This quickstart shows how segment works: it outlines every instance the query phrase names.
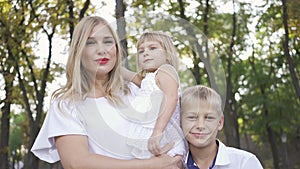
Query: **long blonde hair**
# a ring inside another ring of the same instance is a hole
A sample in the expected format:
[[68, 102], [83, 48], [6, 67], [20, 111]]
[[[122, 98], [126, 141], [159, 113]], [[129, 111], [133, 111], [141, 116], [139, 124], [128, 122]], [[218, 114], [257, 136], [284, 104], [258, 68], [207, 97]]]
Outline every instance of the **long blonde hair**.
[[81, 62], [85, 46], [90, 33], [96, 25], [101, 24], [106, 25], [111, 32], [116, 43], [117, 57], [115, 65], [111, 72], [109, 73], [109, 77], [105, 91], [106, 93], [106, 98], [112, 103], [116, 104], [120, 104], [122, 101], [119, 95], [127, 92], [127, 88], [123, 81], [121, 74], [121, 65], [122, 63], [121, 58], [121, 50], [118, 38], [115, 32], [111, 27], [106, 20], [100, 17], [96, 16], [87, 16], [82, 19], [76, 26], [73, 35], [72, 39], [68, 58], [66, 66], [66, 75], [67, 81], [65, 85], [61, 88], [55, 91], [52, 96], [52, 99], [60, 97], [60, 101], [62, 100], [75, 101], [84, 100], [92, 89], [93, 85], [92, 80], [88, 75], [87, 71]]
[[[138, 41], [137, 46], [137, 50], [144, 42], [149, 41], [154, 41], [159, 43], [163, 48], [167, 54], [167, 60], [168, 60], [170, 65], [172, 65], [177, 71], [179, 62], [178, 54], [171, 38], [171, 37], [166, 34], [167, 33], [157, 31], [153, 31], [151, 32], [146, 32], [142, 34]], [[138, 68], [141, 72], [141, 69], [138, 63], [137, 61]], [[138, 55], [136, 56], [138, 57]], [[138, 58], [137, 59], [138, 62]]]

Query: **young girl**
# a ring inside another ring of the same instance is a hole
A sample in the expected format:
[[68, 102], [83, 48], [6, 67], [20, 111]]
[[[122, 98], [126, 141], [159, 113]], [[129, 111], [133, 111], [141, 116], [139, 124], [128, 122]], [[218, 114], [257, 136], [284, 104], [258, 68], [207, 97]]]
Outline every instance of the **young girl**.
[[118, 108], [129, 95], [126, 95], [126, 87], [123, 82], [120, 71], [121, 59], [120, 48], [116, 34], [103, 17], [89, 16], [82, 19], [75, 28], [71, 44], [70, 51], [66, 67], [67, 83], [53, 94], [53, 99], [45, 120], [37, 138], [31, 150], [36, 156], [45, 161], [52, 163], [61, 160], [63, 167], [66, 168], [112, 169], [119, 168], [127, 169], [150, 168], [178, 168], [178, 163], [181, 159], [177, 157], [172, 158], [167, 155], [152, 158], [148, 160], [138, 160], [126, 155], [124, 148], [127, 146], [124, 140], [127, 131], [123, 126], [128, 126], [128, 122], [121, 117]]
[[185, 151], [183, 137], [180, 127], [180, 110], [179, 106], [180, 90], [179, 80], [177, 72], [178, 62], [178, 58], [176, 50], [169, 36], [161, 32], [147, 32], [142, 35], [139, 40], [137, 46], [137, 65], [140, 73], [135, 73], [123, 68], [122, 73], [126, 80], [134, 82], [140, 88], [135, 92], [136, 98], [130, 102], [135, 110], [141, 113], [141, 116], [133, 115], [130, 117], [136, 121], [130, 127], [128, 135], [132, 140], [128, 141], [129, 146], [131, 146], [133, 155], [137, 158], [148, 158], [154, 155], [157, 156], [161, 154], [161, 147], [170, 142], [174, 142], [174, 148], [167, 153], [171, 156], [183, 155]]

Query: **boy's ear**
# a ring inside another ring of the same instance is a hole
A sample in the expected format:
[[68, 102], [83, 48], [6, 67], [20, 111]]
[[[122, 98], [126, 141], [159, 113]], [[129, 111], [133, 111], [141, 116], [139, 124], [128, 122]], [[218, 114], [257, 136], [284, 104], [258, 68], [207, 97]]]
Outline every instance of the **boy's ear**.
[[224, 123], [224, 115], [221, 115], [220, 119], [218, 123], [218, 130], [222, 130]]

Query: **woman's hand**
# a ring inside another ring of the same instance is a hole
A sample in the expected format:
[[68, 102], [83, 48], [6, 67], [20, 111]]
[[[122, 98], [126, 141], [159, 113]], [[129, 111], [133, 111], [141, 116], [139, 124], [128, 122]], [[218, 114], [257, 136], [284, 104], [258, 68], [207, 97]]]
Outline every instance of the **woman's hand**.
[[154, 157], [148, 160], [150, 160], [152, 165], [151, 164], [150, 168], [157, 169], [183, 169], [182, 158], [182, 156], [178, 156], [172, 157], [166, 154], [162, 154], [162, 155]]
[[[59, 136], [55, 138], [55, 144], [59, 153], [62, 164], [65, 169], [83, 168], [96, 169], [113, 169], [117, 168], [122, 169], [141, 169], [139, 168], [148, 169], [181, 169], [180, 164], [182, 167], [181, 156], [175, 157], [171, 157], [165, 154], [145, 160], [136, 159], [128, 160], [122, 160], [109, 157], [97, 154], [93, 154], [89, 152], [88, 144], [88, 140], [86, 136], [80, 135], [65, 135], [63, 136]], [[170, 143], [165, 146], [161, 148], [161, 151], [165, 153], [169, 151], [174, 145], [174, 143]]]

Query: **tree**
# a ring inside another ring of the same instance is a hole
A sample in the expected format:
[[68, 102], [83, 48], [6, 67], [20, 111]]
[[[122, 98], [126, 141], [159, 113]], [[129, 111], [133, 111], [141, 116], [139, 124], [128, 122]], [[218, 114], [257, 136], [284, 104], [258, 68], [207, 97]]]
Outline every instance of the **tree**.
[[128, 62], [127, 57], [128, 53], [127, 44], [126, 29], [126, 25], [125, 16], [126, 6], [123, 0], [116, 0], [116, 4], [115, 13], [117, 25], [117, 32], [119, 39], [120, 37], [120, 42], [122, 49], [122, 55], [125, 59], [125, 66], [128, 67]]
[[282, 18], [285, 34], [284, 39], [285, 37], [284, 43], [283, 41], [284, 54], [288, 64], [290, 73], [297, 97], [300, 99], [300, 90], [299, 81], [295, 71], [296, 68], [295, 67], [292, 59], [290, 55], [289, 44], [289, 38], [288, 17], [287, 6], [287, 2], [286, 0], [282, 0], [283, 17]]
[[[25, 104], [25, 109], [28, 115], [30, 128], [29, 126], [29, 146], [31, 148], [40, 129], [41, 124], [44, 110], [43, 109], [44, 99], [46, 95], [46, 90], [47, 84], [53, 80], [51, 72], [52, 44], [54, 36], [57, 30], [61, 23], [60, 21], [60, 17], [65, 15], [64, 8], [65, 4], [60, 2], [49, 3], [45, 3], [45, 8], [43, 9], [52, 15], [48, 16], [42, 15], [36, 12], [41, 4], [30, 2], [31, 12], [33, 18], [39, 23], [38, 27], [40, 27], [43, 33], [47, 36], [48, 42], [48, 55], [46, 60], [45, 67], [41, 71], [41, 76], [37, 78], [37, 75], [34, 70], [31, 62], [26, 54], [24, 55], [26, 59], [27, 63], [29, 67], [29, 73], [34, 85], [34, 93], [33, 97], [36, 102], [34, 102], [34, 111], [31, 109], [30, 100], [27, 96], [28, 90], [25, 86], [25, 81], [21, 77], [21, 73], [18, 68], [18, 65], [16, 65], [18, 76], [19, 84], [23, 94], [23, 100]], [[38, 168], [38, 159], [29, 151], [26, 157], [25, 164], [24, 168]], [[73, 1], [66, 1], [69, 11], [70, 30], [70, 36], [72, 36], [73, 27], [74, 21], [73, 5]], [[83, 4], [83, 7], [79, 14], [79, 18], [84, 16], [84, 13], [87, 11], [90, 1], [88, 0]]]
[[[55, 74], [55, 72], [61, 70], [57, 64], [51, 63], [53, 39], [57, 31], [58, 26], [64, 25], [66, 11], [64, 10], [65, 4], [61, 2], [25, 1], [19, 1], [15, 3], [7, 3], [5, 7], [2, 11], [1, 23], [2, 27], [1, 32], [5, 35], [3, 40], [0, 40], [5, 44], [1, 50], [5, 62], [1, 62], [2, 67], [1, 71], [6, 79], [5, 81], [7, 92], [4, 107], [2, 107], [3, 114], [1, 123], [2, 127], [3, 139], [1, 139], [1, 144], [6, 151], [1, 155], [1, 164], [5, 165], [4, 168], [8, 168], [8, 144], [9, 120], [8, 118], [11, 112], [10, 107], [11, 102], [10, 93], [11, 86], [15, 83], [18, 88], [14, 88], [15, 90], [19, 90], [22, 94], [18, 101], [14, 98], [14, 103], [19, 104], [23, 107], [26, 113], [29, 126], [27, 134], [28, 142], [23, 142], [28, 151], [26, 155], [24, 168], [38, 168], [38, 159], [29, 151], [38, 133], [44, 117], [44, 99], [47, 93], [46, 94], [47, 83], [51, 83]], [[31, 43], [34, 43], [34, 35], [36, 35], [40, 32], [44, 33], [48, 40], [48, 55], [45, 61], [45, 66], [34, 65], [34, 62], [37, 58], [33, 52]], [[89, 6], [89, 0], [87, 0], [83, 5], [83, 7], [79, 14], [82, 18]], [[10, 71], [10, 76], [16, 74], [17, 82], [13, 77], [11, 83], [9, 80], [12, 78], [7, 75]], [[10, 23], [12, 21], [17, 25], [13, 27]], [[62, 26], [59, 30], [64, 31], [64, 27]], [[81, 2], [75, 5], [79, 5], [83, 3]], [[72, 26], [70, 26], [70, 30], [72, 30]], [[18, 49], [14, 47], [18, 45]], [[69, 20], [75, 20], [73, 18]]]
[[234, 97], [235, 91], [234, 93], [233, 79], [232, 74], [233, 74], [232, 70], [233, 58], [235, 54], [234, 49], [237, 37], [236, 38], [237, 20], [235, 9], [235, 5], [236, 5], [234, 0], [232, 0], [233, 7], [232, 20], [232, 30], [230, 43], [229, 48], [229, 50], [226, 61], [225, 60], [227, 74], [226, 79], [227, 89], [224, 113], [225, 118], [224, 123], [224, 129], [226, 137], [226, 142], [229, 146], [233, 146], [240, 147], [240, 141], [238, 129], [239, 128], [237, 120], [238, 119], [237, 115], [237, 111], [236, 109], [237, 105], [236, 101]]
[[[21, 18], [15, 17], [20, 14], [21, 10], [16, 9], [11, 7], [13, 6], [9, 3], [4, 3], [5, 8], [2, 9], [2, 14], [0, 20], [1, 29], [0, 29], [2, 37], [0, 41], [3, 45], [0, 49], [1, 58], [0, 73], [2, 74], [4, 81], [5, 98], [0, 102], [4, 104], [1, 108], [2, 115], [1, 120], [1, 125], [0, 156], [0, 168], [9, 168], [8, 160], [9, 154], [9, 137], [10, 123], [11, 109], [11, 105], [17, 101], [17, 97], [13, 95], [14, 87], [14, 81], [16, 74], [14, 67], [15, 62], [14, 58], [20, 53], [14, 46], [21, 46], [21, 41], [16, 39], [19, 33], [24, 32], [24, 29], [20, 28], [18, 29], [10, 24], [13, 20], [17, 25], [25, 22]], [[27, 39], [25, 36], [23, 39], [25, 42]], [[9, 10], [11, 8], [14, 10]]]

